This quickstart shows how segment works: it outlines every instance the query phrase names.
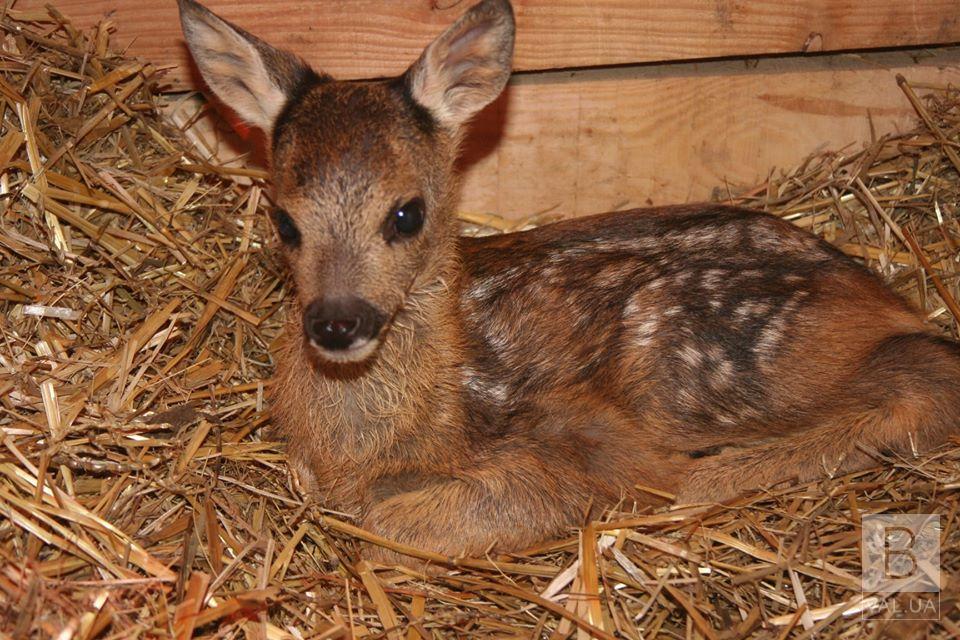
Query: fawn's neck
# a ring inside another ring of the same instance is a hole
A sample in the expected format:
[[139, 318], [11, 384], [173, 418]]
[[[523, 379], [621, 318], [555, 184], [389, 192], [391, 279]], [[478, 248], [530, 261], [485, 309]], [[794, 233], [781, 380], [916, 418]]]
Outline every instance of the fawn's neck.
[[[460, 295], [460, 263], [454, 248], [445, 263], [438, 265], [411, 289], [404, 306], [397, 315], [371, 360], [353, 369], [335, 368], [318, 361], [303, 341], [294, 338], [312, 370], [310, 396], [310, 430], [323, 441], [331, 455], [356, 462], [373, 457], [395, 456], [400, 466], [413, 459], [436, 466], [444, 462], [436, 448], [463, 428], [459, 368], [462, 361]], [[299, 322], [291, 328], [294, 336], [303, 335]]]

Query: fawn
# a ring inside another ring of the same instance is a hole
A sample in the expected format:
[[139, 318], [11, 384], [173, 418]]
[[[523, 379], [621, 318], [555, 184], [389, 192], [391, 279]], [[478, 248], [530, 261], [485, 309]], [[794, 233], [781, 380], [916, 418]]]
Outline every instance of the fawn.
[[482, 0], [438, 37], [401, 77], [384, 81], [338, 82], [227, 22], [191, 0], [179, 0], [183, 32], [198, 68], [215, 96], [268, 136], [275, 207], [272, 215], [297, 291], [272, 393], [273, 421], [289, 443], [289, 458], [314, 494], [332, 508], [356, 512], [366, 529], [406, 544], [453, 556], [522, 548], [575, 527], [599, 509], [623, 500], [640, 505], [657, 504], [652, 486], [685, 502], [722, 500], [787, 480], [805, 481], [870, 465], [877, 451], [907, 454], [940, 444], [960, 426], [960, 346], [933, 335], [917, 312], [865, 268], [816, 237], [768, 214], [714, 205], [653, 208], [581, 218], [518, 233], [479, 238], [457, 237], [455, 160], [466, 122], [501, 93], [510, 75], [515, 26], [509, 0]]

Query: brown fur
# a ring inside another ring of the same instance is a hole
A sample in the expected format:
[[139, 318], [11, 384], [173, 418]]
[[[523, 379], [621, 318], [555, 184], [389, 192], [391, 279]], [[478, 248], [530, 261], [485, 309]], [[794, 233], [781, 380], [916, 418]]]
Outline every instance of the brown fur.
[[[564, 222], [522, 233], [477, 239], [457, 238], [454, 161], [463, 122], [499, 92], [512, 43], [513, 25], [506, 0], [485, 0], [437, 40], [404, 77], [386, 82], [340, 83], [303, 71], [287, 56], [256, 75], [267, 79], [292, 68], [302, 79], [272, 123], [275, 202], [292, 217], [301, 237], [286, 252], [297, 288], [272, 398], [275, 425], [290, 441], [290, 458], [326, 506], [358, 514], [366, 528], [398, 541], [451, 555], [521, 547], [576, 527], [596, 509], [623, 500], [647, 505], [655, 499], [637, 485], [653, 486], [688, 501], [727, 499], [749, 489], [861, 467], [872, 462], [872, 449], [906, 454], [941, 443], [960, 424], [960, 347], [930, 334], [920, 317], [871, 273], [824, 242], [784, 221], [760, 213], [709, 205], [637, 210]], [[300, 309], [329, 295], [361, 297], [389, 318], [370, 355], [351, 361], [333, 359], [304, 338]], [[413, 197], [422, 197], [428, 211], [422, 232], [401, 242], [385, 242], [382, 229], [392, 208]], [[181, 0], [186, 22], [201, 19], [216, 33], [229, 27]]]

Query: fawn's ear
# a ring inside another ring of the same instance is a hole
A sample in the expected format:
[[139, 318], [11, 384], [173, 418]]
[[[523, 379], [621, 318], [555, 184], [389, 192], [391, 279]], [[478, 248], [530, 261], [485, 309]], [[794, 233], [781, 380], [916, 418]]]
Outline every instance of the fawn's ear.
[[207, 85], [218, 98], [249, 123], [263, 130], [269, 135], [276, 120], [291, 94], [314, 73], [304, 62], [292, 54], [273, 48], [254, 36], [224, 20], [193, 0], [178, 0], [182, 30], [191, 53]]
[[444, 125], [456, 126], [465, 122], [500, 94], [510, 76], [515, 32], [514, 16], [509, 0], [484, 0], [472, 8], [426, 48], [420, 57], [405, 74], [405, 80], [412, 97]]

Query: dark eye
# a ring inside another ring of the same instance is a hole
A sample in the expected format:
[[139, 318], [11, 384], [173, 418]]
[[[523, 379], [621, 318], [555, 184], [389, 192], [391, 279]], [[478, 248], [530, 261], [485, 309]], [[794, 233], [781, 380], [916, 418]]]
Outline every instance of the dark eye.
[[399, 237], [404, 238], [415, 236], [421, 229], [424, 222], [424, 204], [421, 198], [414, 198], [393, 210], [388, 216], [384, 230], [384, 235], [388, 242]]
[[298, 246], [300, 242], [300, 233], [292, 219], [287, 212], [281, 209], [275, 209], [272, 213], [272, 217], [276, 230], [282, 242], [286, 245], [292, 247]]

